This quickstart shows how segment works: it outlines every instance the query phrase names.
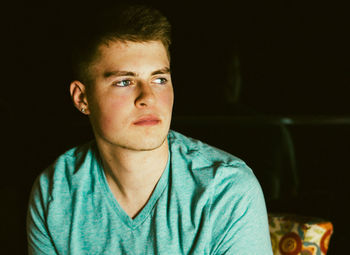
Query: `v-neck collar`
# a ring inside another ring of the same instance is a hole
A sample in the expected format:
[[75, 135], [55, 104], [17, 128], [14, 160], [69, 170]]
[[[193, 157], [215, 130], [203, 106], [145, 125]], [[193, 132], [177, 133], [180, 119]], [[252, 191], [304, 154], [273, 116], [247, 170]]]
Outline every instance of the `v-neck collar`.
[[116, 213], [126, 226], [130, 227], [131, 229], [135, 229], [144, 222], [149, 215], [150, 215], [153, 208], [164, 191], [168, 184], [170, 163], [171, 154], [169, 149], [168, 160], [164, 171], [155, 188], [150, 198], [146, 204], [143, 208], [133, 220], [123, 209], [120, 205], [110, 189], [109, 185], [106, 178], [102, 165], [101, 160], [98, 153], [95, 154], [95, 167], [97, 171], [98, 176], [99, 184], [109, 203], [112, 207]]

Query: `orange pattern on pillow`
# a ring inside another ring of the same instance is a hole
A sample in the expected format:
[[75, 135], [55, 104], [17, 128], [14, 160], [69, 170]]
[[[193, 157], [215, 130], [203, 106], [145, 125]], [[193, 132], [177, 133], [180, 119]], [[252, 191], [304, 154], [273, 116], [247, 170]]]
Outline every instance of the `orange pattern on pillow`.
[[270, 233], [273, 250], [274, 255], [326, 255], [329, 246], [330, 238], [333, 232], [333, 226], [331, 222], [316, 218], [313, 218], [295, 215], [283, 214], [269, 214], [269, 223]]

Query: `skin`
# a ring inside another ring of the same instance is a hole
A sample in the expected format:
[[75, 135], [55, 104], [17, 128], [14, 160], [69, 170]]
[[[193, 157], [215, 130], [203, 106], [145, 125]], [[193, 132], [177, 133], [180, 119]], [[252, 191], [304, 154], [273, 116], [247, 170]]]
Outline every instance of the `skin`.
[[138, 42], [120, 42], [116, 41], [99, 47], [97, 57], [90, 66], [89, 72], [93, 82], [88, 85], [78, 81], [73, 81], [70, 86], [70, 91], [74, 105], [80, 110], [84, 108], [84, 114], [88, 115], [92, 126], [96, 141], [102, 160], [105, 174], [111, 190], [120, 205], [131, 218], [135, 218], [147, 202], [164, 170], [168, 159], [168, 149], [167, 136], [170, 126], [173, 103], [173, 89], [171, 81], [169, 58], [166, 49], [160, 41]]

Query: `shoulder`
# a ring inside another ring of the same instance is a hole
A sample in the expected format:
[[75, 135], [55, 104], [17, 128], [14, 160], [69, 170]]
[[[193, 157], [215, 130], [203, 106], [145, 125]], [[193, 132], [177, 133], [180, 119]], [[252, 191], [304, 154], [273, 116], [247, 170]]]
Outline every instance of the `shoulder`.
[[188, 137], [174, 131], [169, 131], [169, 141], [171, 152], [171, 156], [176, 158], [172, 160], [178, 164], [185, 161], [188, 171], [190, 171], [193, 176], [204, 176], [208, 183], [207, 184], [223, 187], [228, 186], [234, 186], [238, 189], [233, 190], [241, 190], [248, 187], [259, 186], [256, 178], [253, 172], [245, 162], [239, 158], [229, 153], [204, 143], [199, 140]]
[[196, 151], [196, 158], [205, 161], [202, 163], [218, 162], [222, 162], [220, 163], [230, 165], [245, 164], [242, 160], [224, 151], [209, 145], [201, 141], [181, 134], [175, 131], [171, 130], [169, 133], [170, 146], [174, 149], [182, 154], [188, 154], [189, 156], [193, 156], [192, 154]]
[[87, 175], [90, 170], [90, 167], [94, 158], [95, 151], [94, 148], [94, 142], [91, 141], [87, 143], [73, 148], [67, 151], [61, 155], [47, 168], [38, 176], [33, 186], [33, 190], [32, 190], [34, 197], [39, 191], [41, 196], [46, 195], [48, 200], [52, 199], [57, 194], [64, 196], [70, 194], [76, 185], [77, 175], [81, 179], [83, 175]]

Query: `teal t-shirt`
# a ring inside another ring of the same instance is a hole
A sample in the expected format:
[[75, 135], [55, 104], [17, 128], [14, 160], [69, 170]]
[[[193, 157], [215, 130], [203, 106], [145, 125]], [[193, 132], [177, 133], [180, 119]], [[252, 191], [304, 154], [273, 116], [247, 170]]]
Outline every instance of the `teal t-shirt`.
[[133, 220], [125, 213], [110, 190], [101, 165], [96, 145], [93, 141], [70, 150], [62, 155], [47, 169], [39, 176], [33, 186], [29, 204], [27, 220], [29, 254], [206, 254], [267, 255], [272, 254], [265, 203], [261, 188], [251, 169], [241, 160], [229, 154], [196, 140], [184, 136], [174, 131], [170, 131], [168, 137], [170, 154], [167, 165], [148, 202], [139, 214]]

